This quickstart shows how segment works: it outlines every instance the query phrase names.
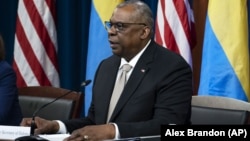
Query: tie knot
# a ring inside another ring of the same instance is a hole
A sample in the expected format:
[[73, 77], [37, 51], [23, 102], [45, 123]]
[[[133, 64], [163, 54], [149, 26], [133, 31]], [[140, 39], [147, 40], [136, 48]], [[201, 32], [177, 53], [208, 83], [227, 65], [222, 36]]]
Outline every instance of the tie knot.
[[128, 64], [124, 64], [121, 69], [123, 70], [121, 71], [124, 71], [129, 72], [132, 67], [133, 66], [131, 66]]

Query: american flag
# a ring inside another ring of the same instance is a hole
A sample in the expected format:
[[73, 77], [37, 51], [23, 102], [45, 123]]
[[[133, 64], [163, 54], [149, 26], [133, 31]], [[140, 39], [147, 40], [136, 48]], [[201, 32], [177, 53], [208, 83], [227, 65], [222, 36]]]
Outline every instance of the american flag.
[[26, 86], [59, 86], [59, 79], [57, 59], [57, 37], [55, 25], [55, 0], [19, 0], [18, 7], [17, 17], [16, 22], [16, 28], [14, 48], [14, 57], [13, 66], [16, 72], [17, 76], [17, 87]]
[[191, 8], [190, 9], [189, 1], [187, 0], [159, 0], [158, 3], [157, 10], [157, 14], [155, 30], [155, 41], [161, 45], [162, 45], [175, 52], [180, 54], [190, 65], [192, 68], [192, 56], [191, 51], [195, 44], [195, 38], [194, 23], [193, 12]]

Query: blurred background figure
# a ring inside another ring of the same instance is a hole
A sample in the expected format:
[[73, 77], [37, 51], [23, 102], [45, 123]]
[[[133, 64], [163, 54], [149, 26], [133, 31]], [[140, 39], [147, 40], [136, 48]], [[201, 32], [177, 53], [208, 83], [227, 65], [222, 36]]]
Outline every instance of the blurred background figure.
[[18, 93], [16, 85], [16, 75], [11, 65], [9, 64], [5, 61], [5, 57], [4, 42], [2, 37], [0, 34], [0, 125], [19, 125], [21, 121], [22, 117], [22, 114], [18, 99]]

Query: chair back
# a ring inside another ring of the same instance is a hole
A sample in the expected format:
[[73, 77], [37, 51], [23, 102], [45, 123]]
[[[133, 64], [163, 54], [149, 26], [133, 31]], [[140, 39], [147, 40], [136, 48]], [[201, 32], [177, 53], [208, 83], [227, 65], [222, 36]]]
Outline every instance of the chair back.
[[192, 109], [191, 120], [192, 124], [218, 124], [222, 125], [227, 124], [250, 124], [250, 103], [243, 101], [231, 98], [219, 96], [193, 96], [192, 99]]
[[[24, 117], [32, 117], [33, 115], [38, 109], [47, 104], [49, 104], [48, 105], [37, 112], [36, 115], [37, 116], [50, 120], [64, 120], [74, 118], [79, 118], [80, 116], [82, 106], [83, 102], [83, 94], [73, 91], [61, 88], [49, 86], [27, 86], [29, 87], [24, 87], [18, 88], [19, 97], [19, 101], [23, 114]], [[47, 103], [49, 103], [53, 101], [57, 98], [65, 94], [69, 93], [54, 102], [50, 104]]]
[[192, 96], [192, 105], [199, 106], [209, 107], [214, 108], [231, 109], [238, 110], [243, 110], [250, 111], [250, 103], [240, 100], [232, 98], [219, 96]]
[[248, 124], [248, 119], [250, 114], [248, 111], [242, 110], [236, 110], [226, 109], [216, 108], [204, 107], [196, 106], [192, 106], [192, 110], [191, 121], [193, 125], [241, 125]]

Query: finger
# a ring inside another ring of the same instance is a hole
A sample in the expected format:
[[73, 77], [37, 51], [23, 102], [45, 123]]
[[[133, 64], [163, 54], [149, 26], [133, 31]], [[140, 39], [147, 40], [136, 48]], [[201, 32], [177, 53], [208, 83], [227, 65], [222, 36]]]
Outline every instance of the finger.
[[23, 118], [20, 124], [20, 126], [30, 126], [31, 124], [31, 120], [28, 118]]
[[72, 140], [78, 140], [76, 139], [80, 137], [80, 134], [78, 130], [76, 130], [72, 132], [70, 136], [65, 140], [69, 141]]
[[78, 137], [80, 135], [78, 134], [74, 133], [76, 134], [72, 134], [67, 138], [70, 139], [74, 139]]
[[68, 137], [63, 140], [64, 141], [70, 141], [74, 140], [74, 141], [78, 138], [76, 136], [72, 136], [72, 135]]
[[80, 138], [81, 137], [72, 138], [68, 137], [63, 140], [64, 141], [88, 141]]
[[42, 133], [41, 129], [37, 128], [34, 130], [34, 133], [35, 135], [42, 134]]

